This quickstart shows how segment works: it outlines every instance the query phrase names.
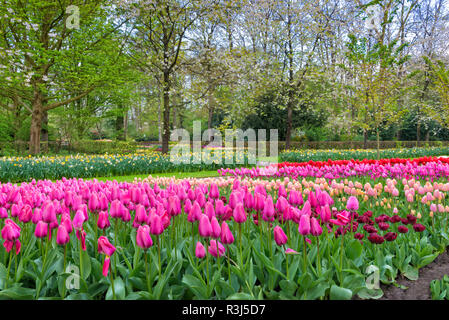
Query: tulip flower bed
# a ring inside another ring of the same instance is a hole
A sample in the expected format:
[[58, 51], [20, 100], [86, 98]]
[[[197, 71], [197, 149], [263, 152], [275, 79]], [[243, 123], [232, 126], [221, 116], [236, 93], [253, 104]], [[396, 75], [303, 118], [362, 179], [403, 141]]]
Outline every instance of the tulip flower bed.
[[[215, 170], [221, 167], [223, 163], [231, 161], [239, 166], [248, 165], [248, 158], [246, 153], [243, 153], [243, 159], [237, 158], [239, 154], [234, 154], [232, 151], [214, 150], [195, 154], [191, 154], [192, 161], [201, 156], [203, 160], [199, 165], [193, 162], [189, 164], [177, 163], [170, 158], [170, 155], [163, 155], [157, 152], [151, 152], [143, 154], [107, 155], [86, 155], [51, 157], [8, 157], [0, 158], [0, 181], [5, 182], [15, 182], [30, 181], [33, 179], [60, 179], [63, 177], [70, 178], [74, 177], [81, 178], [86, 178], [140, 174], [158, 173], [165, 172], [188, 172], [208, 170]], [[219, 163], [213, 162], [216, 153], [220, 153], [216, 156], [223, 161]]]
[[347, 160], [320, 162], [311, 161], [302, 163], [281, 163], [277, 165], [271, 165], [267, 167], [245, 168], [223, 168], [218, 170], [219, 174], [223, 176], [228, 175], [234, 176], [261, 177], [289, 177], [296, 179], [303, 177], [323, 177], [327, 179], [336, 179], [350, 177], [370, 177], [371, 179], [382, 178], [404, 178], [414, 177], [424, 179], [428, 178], [435, 179], [442, 177], [449, 177], [449, 158], [425, 157], [426, 158], [408, 159], [399, 159], [365, 160], [360, 161], [354, 160]]
[[[377, 159], [377, 150], [373, 149], [345, 150], [335, 150], [287, 150], [280, 153], [279, 157], [281, 162], [306, 162], [311, 160], [314, 161], [327, 161], [328, 159], [337, 160], [344, 160], [355, 159], [359, 160], [368, 159]], [[390, 149], [386, 149], [380, 150], [380, 158], [415, 158], [429, 156], [449, 156], [449, 147], [434, 147], [432, 148], [412, 148]]]
[[[57, 181], [39, 180], [17, 186], [10, 183], [0, 185], [0, 224], [3, 247], [0, 251], [0, 298], [51, 299], [347, 299], [357, 296], [363, 298], [379, 298], [382, 290], [367, 288], [365, 271], [372, 265], [378, 268], [381, 283], [392, 284], [400, 273], [415, 280], [420, 268], [432, 262], [449, 244], [447, 229], [449, 207], [446, 199], [449, 187], [446, 177], [427, 182], [413, 178], [399, 180], [379, 178], [374, 182], [365, 176], [358, 180], [318, 178], [300, 181], [286, 177], [281, 180], [221, 178], [175, 180], [171, 178], [150, 178], [133, 183], [75, 179], [64, 179]], [[79, 288], [66, 287], [72, 277], [73, 265], [79, 272]]]

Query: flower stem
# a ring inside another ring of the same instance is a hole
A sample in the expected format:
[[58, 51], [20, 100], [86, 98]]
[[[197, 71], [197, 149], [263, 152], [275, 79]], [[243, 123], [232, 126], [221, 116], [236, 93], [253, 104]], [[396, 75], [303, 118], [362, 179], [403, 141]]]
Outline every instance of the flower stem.
[[304, 257], [303, 262], [304, 260], [303, 273], [305, 274], [307, 270], [307, 260], [306, 243], [305, 236], [303, 236], [303, 255]]
[[[116, 300], [115, 290], [114, 285], [114, 281], [112, 269], [110, 275], [111, 285], [113, 296], [113, 300]], [[117, 269], [117, 268], [118, 267], [114, 268]]]
[[344, 242], [344, 236], [345, 235], [341, 234], [341, 242], [340, 259], [340, 286], [343, 282], [342, 272], [343, 264], [343, 258]]
[[206, 260], [207, 276], [207, 292], [209, 292], [209, 260], [208, 247], [208, 243], [206, 240]]
[[147, 251], [146, 249], [144, 254], [145, 256], [145, 267], [147, 283], [148, 291], [150, 292], [152, 291], [151, 286], [150, 278], [151, 276], [148, 271], [147, 253]]
[[8, 268], [6, 278], [5, 285], [5, 289], [7, 289], [9, 276], [11, 264], [12, 258], [12, 252], [13, 248], [12, 250], [11, 248], [10, 253], [8, 265]]
[[158, 256], [159, 272], [159, 277], [158, 281], [160, 281], [161, 275], [161, 260], [160, 245], [160, 236], [157, 236], [158, 242]]
[[[67, 247], [65, 244], [64, 248], [64, 252], [63, 269], [63, 273], [65, 273], [66, 267], [66, 257]], [[65, 291], [66, 287], [64, 284], [62, 291], [62, 299], [66, 298], [65, 297]]]

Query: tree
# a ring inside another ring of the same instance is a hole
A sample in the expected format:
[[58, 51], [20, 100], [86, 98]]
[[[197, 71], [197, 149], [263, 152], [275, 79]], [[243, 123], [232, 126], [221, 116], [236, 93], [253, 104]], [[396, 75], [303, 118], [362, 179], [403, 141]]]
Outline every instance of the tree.
[[426, 112], [429, 114], [442, 125], [449, 128], [449, 68], [447, 68], [443, 62], [439, 60], [434, 63], [427, 57], [424, 58], [430, 69], [432, 74], [434, 83], [437, 91], [440, 95], [441, 99], [441, 104], [437, 106], [426, 108]]
[[121, 53], [114, 49], [119, 45], [103, 47], [105, 40], [115, 34], [120, 26], [112, 23], [112, 19], [108, 19], [110, 13], [107, 6], [112, 1], [74, 1], [62, 0], [57, 2], [53, 1], [32, 0], [25, 2], [18, 0], [5, 0], [0, 8], [0, 46], [2, 50], [1, 61], [3, 65], [12, 66], [14, 70], [6, 68], [1, 73], [1, 91], [11, 99], [17, 97], [28, 102], [31, 113], [30, 142], [29, 151], [33, 154], [40, 153], [40, 146], [42, 123], [47, 116], [47, 112], [85, 97], [96, 88], [112, 81], [110, 69], [114, 67], [116, 58]]
[[193, 25], [195, 21], [207, 11], [212, 9], [216, 1], [212, 0], [192, 1], [168, 0], [143, 0], [133, 3], [125, 4], [124, 7], [133, 17], [135, 34], [131, 39], [133, 47], [133, 52], [131, 56], [137, 64], [144, 69], [153, 73], [159, 84], [162, 92], [163, 118], [162, 152], [167, 154], [170, 135], [170, 114], [171, 110], [170, 99], [174, 75], [180, 66], [183, 54], [182, 50], [186, 34]]

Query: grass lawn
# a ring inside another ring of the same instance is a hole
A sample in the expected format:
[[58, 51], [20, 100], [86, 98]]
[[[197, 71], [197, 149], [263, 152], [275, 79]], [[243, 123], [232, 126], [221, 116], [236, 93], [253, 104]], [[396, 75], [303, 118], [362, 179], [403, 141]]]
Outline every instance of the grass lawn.
[[[197, 178], [214, 177], [218, 177], [218, 172], [215, 170], [211, 171], [207, 171], [189, 172], [182, 172], [160, 173], [155, 173], [151, 175], [154, 177], [167, 177], [184, 178]], [[100, 181], [115, 180], [119, 182], [132, 182], [136, 178], [143, 178], [141, 179], [147, 178], [150, 174], [143, 174], [139, 175], [116, 176], [106, 177], [101, 177], [95, 178]]]

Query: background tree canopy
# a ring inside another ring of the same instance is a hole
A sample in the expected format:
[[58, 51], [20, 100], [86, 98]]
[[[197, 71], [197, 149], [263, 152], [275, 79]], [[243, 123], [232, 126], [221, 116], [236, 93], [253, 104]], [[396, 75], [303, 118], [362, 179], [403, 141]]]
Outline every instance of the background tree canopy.
[[290, 141], [355, 140], [448, 140], [449, 93], [449, 0], [378, 0], [374, 1], [332, 0], [204, 0], [192, 1], [170, 0], [115, 0], [87, 1], [5, 0], [0, 3], [0, 124], [0, 144], [25, 143], [29, 153], [46, 152], [46, 141], [66, 143], [84, 139], [145, 140], [159, 141], [166, 153], [171, 130], [182, 127], [190, 131], [193, 121], [200, 120], [205, 128], [279, 129], [279, 137], [289, 147]]

